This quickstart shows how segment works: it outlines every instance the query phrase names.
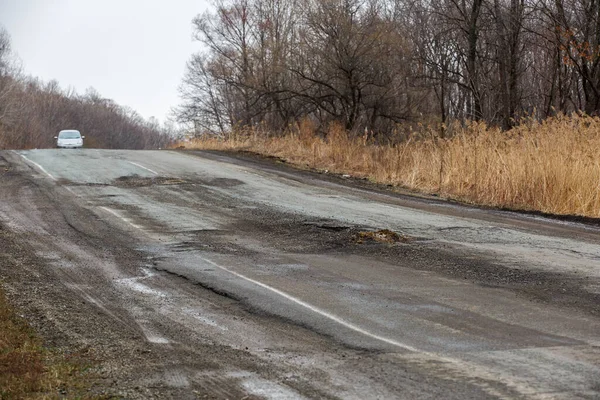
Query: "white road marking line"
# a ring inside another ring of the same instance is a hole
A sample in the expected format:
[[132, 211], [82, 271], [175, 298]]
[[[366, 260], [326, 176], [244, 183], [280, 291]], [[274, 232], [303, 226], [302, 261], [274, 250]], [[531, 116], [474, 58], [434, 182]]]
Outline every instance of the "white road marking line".
[[218, 264], [208, 259], [202, 257], [200, 258], [210, 264], [235, 276], [245, 280], [277, 294], [295, 303], [316, 313], [344, 326], [349, 329], [371, 338], [375, 339], [412, 352], [427, 353], [420, 350], [415, 347], [401, 343], [395, 340], [391, 339], [369, 332], [350, 322], [348, 322], [337, 316], [327, 312], [290, 295], [280, 290], [256, 280], [253, 279]]
[[131, 161], [127, 161], [131, 164], [148, 171], [156, 175], [159, 175], [159, 173], [140, 164]]
[[113, 215], [135, 228], [143, 231], [142, 227], [132, 222], [127, 218], [122, 216], [117, 212], [107, 207], [101, 206], [100, 208]]
[[[471, 377], [483, 377], [486, 379], [494, 380], [495, 375], [493, 371], [485, 370], [483, 365], [455, 358], [428, 351], [421, 350], [415, 347], [369, 332], [362, 328], [337, 316], [309, 304], [280, 290], [258, 281], [220, 265], [203, 257], [199, 258], [214, 266], [235, 276], [257, 285], [281, 296], [303, 307], [344, 326], [349, 329], [368, 337], [397, 347], [417, 354], [419, 357], [448, 363], [447, 367], [453, 368], [466, 374]], [[535, 393], [540, 391], [525, 384], [508, 380], [501, 380], [520, 393]], [[505, 398], [493, 388], [482, 386], [482, 389], [500, 398]]]
[[[19, 155], [20, 156], [28, 162], [35, 165], [35, 166], [48, 176], [55, 181], [57, 181], [57, 178], [56, 178], [46, 170], [39, 164], [31, 160], [24, 155], [17, 152], [17, 151], [13, 150], [14, 153]], [[82, 197], [69, 187], [68, 186], [64, 186], [65, 189], [77, 197]]]
[[31, 160], [24, 155], [17, 152], [14, 152], [19, 155], [24, 159], [30, 163], [34, 165], [44, 173], [52, 179], [52, 180], [57, 181], [57, 179], [39, 164]]

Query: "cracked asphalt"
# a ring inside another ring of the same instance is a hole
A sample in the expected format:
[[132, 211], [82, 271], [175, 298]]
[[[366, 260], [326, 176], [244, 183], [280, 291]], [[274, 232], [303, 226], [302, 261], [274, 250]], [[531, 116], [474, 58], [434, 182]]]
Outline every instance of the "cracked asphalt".
[[[356, 398], [447, 398], [600, 398], [600, 226], [595, 220], [583, 223], [469, 207], [394, 193], [362, 183], [304, 171], [252, 157], [205, 152], [84, 150], [0, 151], [0, 278], [15, 306], [45, 338], [47, 346], [90, 355], [97, 373], [91, 392], [126, 398]], [[374, 232], [386, 229], [398, 233], [397, 240], [378, 240]]]

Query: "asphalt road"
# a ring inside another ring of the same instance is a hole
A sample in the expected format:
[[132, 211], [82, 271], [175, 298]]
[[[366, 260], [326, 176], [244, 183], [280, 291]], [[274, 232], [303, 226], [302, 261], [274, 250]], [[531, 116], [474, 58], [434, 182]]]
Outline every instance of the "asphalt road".
[[[366, 185], [291, 169], [263, 161], [203, 152], [82, 150], [0, 151], [0, 241], [6, 257], [0, 259], [0, 272], [12, 298], [53, 347], [90, 350], [99, 364], [100, 378], [94, 391], [132, 398], [357, 398], [600, 398], [600, 229], [596, 226], [461, 206], [369, 189]], [[401, 235], [398, 243], [378, 242], [363, 233], [387, 228]]]

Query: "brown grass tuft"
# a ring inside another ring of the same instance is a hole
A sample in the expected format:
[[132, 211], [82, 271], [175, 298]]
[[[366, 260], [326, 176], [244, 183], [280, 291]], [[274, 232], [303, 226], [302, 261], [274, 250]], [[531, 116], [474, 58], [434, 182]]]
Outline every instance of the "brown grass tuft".
[[85, 392], [84, 380], [82, 376], [85, 366], [78, 357], [66, 359], [66, 357], [44, 349], [40, 339], [26, 323], [22, 318], [18, 317], [7, 303], [4, 293], [0, 289], [0, 399], [38, 399], [66, 397], [91, 398], [80, 394]]
[[529, 120], [507, 132], [475, 122], [451, 128], [452, 138], [440, 139], [437, 130], [425, 127], [413, 139], [394, 145], [377, 145], [370, 143], [367, 137], [351, 137], [338, 124], [331, 125], [324, 138], [315, 134], [315, 128], [307, 122], [301, 124], [293, 133], [283, 136], [274, 136], [252, 131], [236, 132], [225, 140], [213, 138], [200, 139], [186, 144], [187, 148], [227, 150], [246, 150], [281, 158], [296, 165], [366, 178], [375, 182], [397, 186], [477, 204], [550, 213], [600, 217], [600, 118], [581, 115], [552, 117], [542, 122]]

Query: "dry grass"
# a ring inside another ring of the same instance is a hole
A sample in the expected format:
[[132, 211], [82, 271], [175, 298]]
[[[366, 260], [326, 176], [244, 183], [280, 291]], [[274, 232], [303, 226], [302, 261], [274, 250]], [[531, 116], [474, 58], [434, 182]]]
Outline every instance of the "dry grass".
[[344, 130], [335, 125], [331, 126], [325, 139], [315, 135], [313, 127], [308, 123], [303, 123], [289, 135], [274, 137], [256, 132], [237, 132], [225, 140], [210, 138], [183, 144], [188, 148], [231, 150], [246, 150], [281, 158], [296, 165], [367, 178], [375, 182], [408, 188], [477, 204], [550, 213], [600, 217], [600, 118], [575, 115], [551, 118], [541, 122], [527, 121], [507, 132], [478, 123], [471, 123], [461, 127], [453, 127], [453, 137], [443, 140], [439, 139], [439, 132], [425, 127], [419, 133], [419, 138], [395, 145], [381, 146], [372, 144], [365, 138], [350, 138]]
[[68, 357], [45, 350], [40, 340], [22, 318], [18, 317], [7, 303], [4, 294], [0, 289], [0, 399], [50, 399], [67, 397], [72, 398], [83, 398], [82, 393], [86, 393], [82, 377], [85, 369], [78, 357], [72, 355]]

